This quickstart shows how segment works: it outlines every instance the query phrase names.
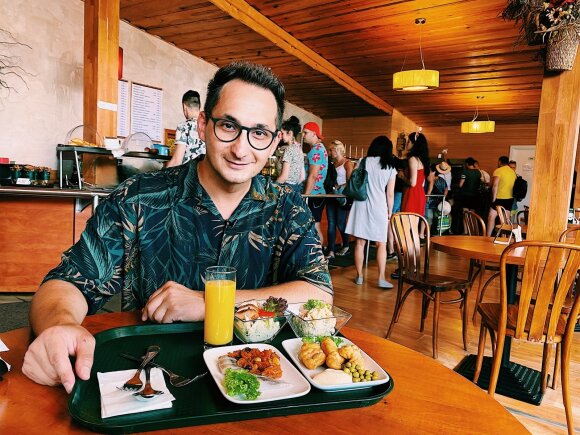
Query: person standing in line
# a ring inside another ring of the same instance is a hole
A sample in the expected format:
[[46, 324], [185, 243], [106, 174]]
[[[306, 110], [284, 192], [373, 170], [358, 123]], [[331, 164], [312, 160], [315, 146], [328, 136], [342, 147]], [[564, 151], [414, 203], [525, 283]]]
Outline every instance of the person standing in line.
[[409, 134], [409, 143], [410, 147], [408, 153], [409, 167], [406, 174], [397, 174], [408, 186], [403, 195], [401, 210], [404, 212], [412, 212], [423, 216], [425, 212], [426, 197], [424, 188], [425, 178], [429, 175], [430, 167], [428, 145], [426, 138], [422, 133], [418, 132]]
[[465, 161], [465, 169], [462, 174], [459, 183], [459, 189], [456, 193], [453, 207], [452, 208], [452, 233], [456, 235], [463, 234], [464, 229], [463, 224], [463, 209], [476, 209], [478, 205], [478, 194], [481, 181], [480, 182], [481, 175], [479, 171], [474, 167], [475, 159], [468, 157]]
[[[393, 214], [401, 211], [401, 206], [403, 194], [406, 187], [406, 184], [401, 177], [396, 177], [394, 192]], [[403, 174], [408, 168], [408, 161], [405, 154], [401, 159], [397, 155], [393, 155], [394, 166], [397, 172]], [[388, 249], [387, 258], [389, 260], [393, 260], [397, 259], [397, 255], [394, 249], [393, 236], [392, 230], [389, 225]]]
[[280, 174], [277, 180], [278, 183], [285, 183], [291, 186], [296, 192], [301, 193], [303, 189], [303, 182], [305, 178], [304, 161], [304, 156], [301, 145], [295, 138], [300, 134], [301, 128], [299, 118], [292, 116], [283, 122], [281, 128], [282, 140], [286, 145], [286, 149], [281, 159], [282, 164]]
[[492, 197], [492, 203], [489, 211], [487, 223], [487, 235], [491, 236], [495, 227], [495, 221], [497, 216], [497, 212], [495, 208], [498, 205], [502, 206], [507, 210], [511, 210], [514, 201], [513, 194], [513, 186], [517, 177], [515, 171], [509, 167], [509, 158], [506, 156], [501, 156], [498, 160], [498, 168], [493, 172], [491, 193]]
[[[307, 162], [308, 167], [307, 176], [304, 194], [309, 195], [325, 195], [324, 182], [328, 168], [328, 153], [322, 142], [324, 138], [321, 133], [319, 126], [314, 122], [309, 122], [304, 125], [302, 135], [304, 143], [310, 146], [310, 150], [307, 156]], [[323, 236], [320, 223], [325, 203], [325, 198], [314, 198], [310, 197], [308, 200], [308, 205], [315, 221], [315, 226], [317, 230], [321, 241], [323, 240]]]
[[[328, 235], [328, 251], [327, 258], [335, 258], [336, 229], [338, 228], [341, 236], [342, 244], [341, 248], [337, 255], [342, 256], [349, 251], [348, 236], [345, 231], [348, 208], [346, 204], [342, 205], [339, 203], [339, 199], [333, 198], [326, 199], [326, 209], [328, 224], [327, 237]], [[345, 157], [346, 148], [342, 142], [338, 140], [334, 140], [330, 147], [330, 152], [337, 174], [337, 193], [341, 193], [351, 176], [354, 166], [352, 162]]]
[[[445, 180], [441, 175], [440, 170], [443, 166], [439, 165], [431, 164], [431, 170], [427, 178], [426, 187], [426, 196], [428, 197], [426, 203], [425, 216], [431, 228], [433, 227], [433, 223], [434, 211], [437, 207], [444, 199], [448, 192], [447, 184]], [[423, 233], [419, 236], [423, 238], [425, 237], [425, 229], [423, 229]], [[429, 195], [435, 195], [430, 198]]]
[[392, 213], [396, 175], [392, 154], [393, 146], [391, 141], [385, 136], [378, 136], [370, 144], [365, 161], [365, 168], [368, 174], [367, 199], [363, 201], [354, 201], [349, 216], [346, 229], [346, 233], [353, 235], [356, 239], [354, 257], [357, 276], [354, 281], [358, 286], [364, 283], [363, 272], [364, 248], [366, 242], [376, 241], [377, 247], [377, 261], [379, 273], [377, 286], [384, 289], [390, 289], [394, 286], [385, 278], [386, 260], [386, 244], [388, 236], [389, 219]]
[[201, 106], [200, 103], [200, 96], [197, 91], [189, 90], [182, 96], [182, 106], [184, 115], [186, 120], [178, 125], [176, 129], [176, 134], [175, 143], [176, 147], [172, 157], [167, 164], [166, 167], [178, 166], [196, 158], [201, 155], [206, 153], [205, 143], [200, 138], [198, 134], [198, 124], [197, 119], [199, 115]]

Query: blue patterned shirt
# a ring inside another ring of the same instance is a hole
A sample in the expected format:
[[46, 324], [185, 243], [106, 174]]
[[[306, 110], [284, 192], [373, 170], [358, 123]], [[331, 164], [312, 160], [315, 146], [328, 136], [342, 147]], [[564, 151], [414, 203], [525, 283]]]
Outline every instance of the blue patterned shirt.
[[197, 170], [198, 160], [187, 164], [137, 176], [126, 181], [100, 203], [78, 242], [63, 254], [62, 262], [45, 277], [44, 281], [55, 279], [72, 283], [83, 293], [89, 305], [89, 313], [93, 314], [114, 294], [122, 292], [123, 311], [144, 307], [151, 294], [170, 279], [194, 290], [203, 290], [202, 274], [208, 266], [227, 265], [237, 268], [237, 289], [255, 289], [297, 280], [306, 281], [327, 292], [332, 293], [331, 279], [311, 213], [301, 197], [290, 188], [276, 184], [259, 175], [253, 178], [251, 187], [229, 219], [224, 220], [209, 196], [199, 182]]

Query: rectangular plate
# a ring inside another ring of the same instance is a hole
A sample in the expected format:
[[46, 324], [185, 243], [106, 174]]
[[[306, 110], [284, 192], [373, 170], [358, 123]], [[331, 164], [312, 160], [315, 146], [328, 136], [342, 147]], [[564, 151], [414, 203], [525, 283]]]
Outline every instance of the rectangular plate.
[[[378, 380], [348, 384], [332, 385], [322, 385], [313, 380], [313, 377], [325, 370], [327, 366], [322, 366], [311, 370], [305, 367], [298, 358], [299, 351], [302, 345], [302, 338], [295, 338], [282, 341], [282, 345], [286, 352], [294, 363], [310, 383], [315, 387], [324, 391], [343, 391], [367, 388], [384, 384], [390, 381], [390, 377], [382, 367], [381, 367], [361, 349], [361, 353], [365, 363], [365, 368], [372, 372], [375, 371], [380, 375]], [[348, 339], [341, 337], [342, 341], [341, 345], [347, 345], [354, 344]]]
[[[207, 376], [191, 384], [181, 388], [172, 387], [166, 378], [168, 388], [176, 398], [172, 408], [168, 409], [101, 419], [100, 410], [100, 396], [96, 373], [136, 368], [137, 364], [120, 356], [121, 351], [141, 356], [149, 345], [158, 344], [162, 349], [154, 361], [181, 375], [191, 377], [207, 370], [203, 357], [203, 322], [196, 323], [152, 324], [122, 327], [104, 331], [95, 335], [96, 341], [95, 356], [90, 379], [86, 381], [77, 380], [69, 399], [69, 413], [76, 422], [97, 432], [108, 433], [128, 433], [271, 417], [369, 406], [378, 402], [391, 391], [394, 385], [392, 379], [385, 384], [365, 389], [340, 392], [331, 394], [314, 389], [304, 396], [264, 403], [235, 404], [225, 399], [211, 377]], [[285, 327], [271, 344], [283, 353], [281, 342], [294, 336], [290, 328]]]
[[[223, 396], [228, 400], [234, 403], [241, 404], [247, 404], [268, 402], [277, 400], [288, 399], [302, 396], [306, 394], [311, 390], [310, 385], [298, 371], [279, 350], [269, 344], [241, 344], [243, 345], [226, 346], [210, 349], [204, 352], [203, 357], [209, 371]], [[227, 394], [223, 384], [224, 376], [220, 371], [218, 367], [218, 358], [223, 355], [243, 348], [256, 348], [260, 350], [264, 350], [268, 349], [274, 351], [280, 358], [280, 363], [282, 370], [282, 378], [279, 379], [287, 384], [269, 384], [260, 380], [260, 396], [255, 400], [247, 400], [237, 397], [232, 397]]]

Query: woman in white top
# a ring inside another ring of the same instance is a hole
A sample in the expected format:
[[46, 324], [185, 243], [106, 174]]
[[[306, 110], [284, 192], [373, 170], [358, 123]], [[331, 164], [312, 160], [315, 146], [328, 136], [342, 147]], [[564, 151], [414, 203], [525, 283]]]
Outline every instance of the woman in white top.
[[[327, 238], [328, 242], [328, 249], [327, 258], [335, 258], [336, 228], [340, 231], [342, 246], [336, 255], [343, 256], [349, 251], [348, 236], [345, 231], [346, 225], [346, 218], [348, 211], [347, 205], [342, 206], [337, 199], [331, 198], [326, 199], [326, 209], [328, 224]], [[350, 177], [354, 166], [352, 162], [345, 157], [346, 148], [342, 142], [338, 140], [334, 140], [330, 147], [331, 157], [337, 173], [337, 193], [342, 191]]]
[[354, 259], [357, 272], [355, 283], [359, 285], [363, 284], [363, 265], [365, 241], [375, 241], [377, 245], [377, 260], [379, 271], [378, 284], [380, 288], [388, 289], [394, 286], [385, 279], [386, 257], [386, 246], [388, 231], [389, 218], [392, 212], [395, 182], [397, 173], [393, 165], [392, 142], [385, 136], [379, 136], [371, 142], [365, 161], [365, 167], [368, 174], [367, 197], [366, 201], [354, 201], [347, 224], [346, 232], [356, 237]]
[[282, 141], [288, 145], [282, 157], [282, 169], [276, 181], [279, 183], [286, 183], [299, 193], [302, 193], [302, 184], [305, 178], [304, 157], [301, 144], [296, 141], [296, 137], [301, 132], [301, 127], [299, 118], [292, 116], [283, 122], [281, 127]]

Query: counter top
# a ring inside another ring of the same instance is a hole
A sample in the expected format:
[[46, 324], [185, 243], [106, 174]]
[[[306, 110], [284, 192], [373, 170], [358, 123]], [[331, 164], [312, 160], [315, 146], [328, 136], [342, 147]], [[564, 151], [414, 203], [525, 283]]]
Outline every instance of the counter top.
[[0, 195], [35, 196], [65, 197], [76, 198], [87, 198], [104, 197], [108, 196], [111, 190], [99, 189], [77, 189], [65, 188], [61, 189], [57, 187], [39, 187], [17, 186], [0, 186]]

